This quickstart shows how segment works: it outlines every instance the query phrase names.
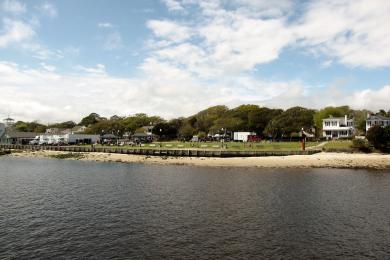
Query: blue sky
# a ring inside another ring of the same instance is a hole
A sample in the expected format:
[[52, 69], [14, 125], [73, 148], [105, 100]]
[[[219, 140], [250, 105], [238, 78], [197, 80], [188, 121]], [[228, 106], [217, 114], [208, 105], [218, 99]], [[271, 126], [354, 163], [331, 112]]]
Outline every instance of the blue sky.
[[390, 109], [390, 16], [390, 2], [385, 0], [333, 0], [301, 1], [279, 0], [275, 1], [255, 0], [152, 0], [113, 1], [93, 0], [40, 1], [0, 0], [0, 116], [10, 115], [17, 119], [50, 122], [62, 120], [78, 120], [84, 115], [95, 112], [105, 116], [116, 114], [124, 116], [140, 112], [159, 115], [168, 118], [190, 115], [208, 106], [222, 104], [232, 107], [250, 102], [262, 106], [286, 108], [297, 105], [315, 108], [331, 105], [348, 105], [358, 109], [365, 108], [373, 110]]

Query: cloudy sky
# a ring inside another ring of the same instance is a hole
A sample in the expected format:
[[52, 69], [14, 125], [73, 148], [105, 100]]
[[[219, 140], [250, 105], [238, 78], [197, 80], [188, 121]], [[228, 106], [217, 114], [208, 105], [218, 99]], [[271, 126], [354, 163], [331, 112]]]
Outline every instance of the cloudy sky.
[[65, 120], [77, 120], [93, 111], [105, 116], [116, 115], [127, 115], [143, 112], [168, 118], [191, 115], [199, 110], [212, 105], [223, 104], [231, 107], [248, 103], [264, 106], [285, 108], [296, 105], [317, 108], [329, 105], [349, 105], [354, 108], [390, 109], [390, 0], [318, 0], [314, 1], [266, 0], [94, 0], [50, 0], [44, 1], [0, 0], [0, 116], [5, 117], [9, 114], [17, 120], [38, 120], [44, 123]]

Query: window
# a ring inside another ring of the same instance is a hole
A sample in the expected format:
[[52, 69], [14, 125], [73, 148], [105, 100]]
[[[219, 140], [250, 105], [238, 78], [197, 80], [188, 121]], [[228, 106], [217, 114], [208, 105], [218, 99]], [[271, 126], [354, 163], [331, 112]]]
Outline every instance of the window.
[[330, 126], [330, 122], [326, 121], [325, 124], [325, 126]]
[[337, 121], [332, 121], [332, 126], [337, 126], [338, 125]]

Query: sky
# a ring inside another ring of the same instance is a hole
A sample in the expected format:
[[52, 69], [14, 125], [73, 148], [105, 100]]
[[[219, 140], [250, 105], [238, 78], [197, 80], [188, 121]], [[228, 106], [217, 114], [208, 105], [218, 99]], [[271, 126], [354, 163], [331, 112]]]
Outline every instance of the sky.
[[319, 0], [313, 1], [273, 0], [82, 0], [37, 0], [33, 1], [11, 0], [0, 0], [0, 118], [9, 116], [17, 120], [37, 120], [42, 123], [72, 120], [78, 121], [90, 113], [95, 112], [103, 116], [119, 115], [126, 116], [142, 112], [152, 115], [158, 115], [168, 119], [181, 116], [189, 116], [212, 105], [226, 105], [231, 108], [243, 104], [253, 104], [284, 109], [298, 105], [316, 109], [327, 106], [348, 105], [354, 109], [390, 110], [390, 0]]

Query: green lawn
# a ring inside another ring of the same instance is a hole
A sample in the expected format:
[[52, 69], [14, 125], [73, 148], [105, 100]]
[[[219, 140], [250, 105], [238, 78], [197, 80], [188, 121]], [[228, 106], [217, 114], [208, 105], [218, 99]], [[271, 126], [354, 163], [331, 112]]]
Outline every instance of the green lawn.
[[327, 142], [324, 147], [324, 150], [327, 151], [344, 151], [351, 150], [352, 148], [352, 141], [350, 140], [334, 140]]
[[[234, 150], [241, 151], [245, 150], [268, 151], [294, 151], [301, 150], [301, 142], [274, 142], [262, 141], [264, 142], [252, 143], [230, 142], [221, 143], [221, 142], [161, 142], [156, 142], [148, 144], [143, 144], [140, 146], [119, 146], [122, 148], [131, 148], [154, 149], [189, 149], [212, 150], [218, 150], [222, 149], [227, 150]], [[320, 143], [316, 142], [307, 142], [306, 147], [314, 146]], [[115, 146], [106, 146], [109, 147], [117, 147]]]

